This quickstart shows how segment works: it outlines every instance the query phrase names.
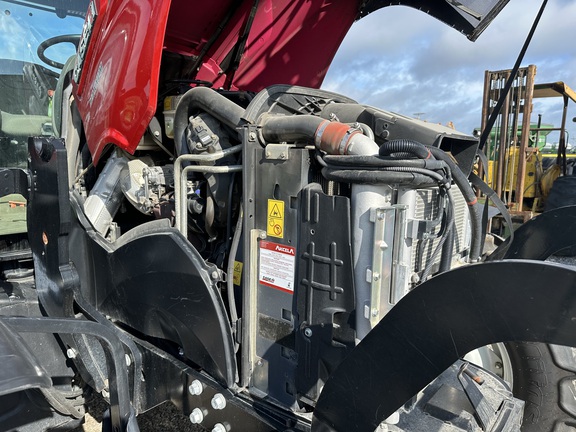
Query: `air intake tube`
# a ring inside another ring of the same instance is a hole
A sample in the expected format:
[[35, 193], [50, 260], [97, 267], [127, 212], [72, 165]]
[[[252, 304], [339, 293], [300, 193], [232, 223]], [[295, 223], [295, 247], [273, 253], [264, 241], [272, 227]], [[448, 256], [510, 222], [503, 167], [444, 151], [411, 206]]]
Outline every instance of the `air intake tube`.
[[267, 142], [274, 142], [285, 141], [289, 142], [300, 141], [314, 141], [316, 147], [331, 155], [372, 155], [378, 153], [378, 145], [366, 135], [362, 134], [361, 130], [339, 122], [334, 122], [310, 115], [299, 115], [297, 116], [265, 116], [262, 120], [262, 135]]
[[244, 113], [244, 109], [212, 89], [205, 87], [196, 87], [186, 92], [180, 100], [175, 111], [174, 124], [174, 140], [177, 154], [179, 155], [188, 153], [185, 133], [189, 123], [189, 117], [196, 111], [201, 111], [209, 113], [219, 121], [232, 129], [236, 129], [240, 124]]

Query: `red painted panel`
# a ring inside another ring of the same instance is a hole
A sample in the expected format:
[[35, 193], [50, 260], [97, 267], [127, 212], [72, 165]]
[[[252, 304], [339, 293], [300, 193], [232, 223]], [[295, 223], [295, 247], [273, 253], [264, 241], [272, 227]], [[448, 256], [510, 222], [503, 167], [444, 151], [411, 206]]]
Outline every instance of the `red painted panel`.
[[[261, 0], [253, 24], [239, 68], [233, 80], [233, 88], [257, 91], [274, 84], [289, 84], [313, 87], [319, 87], [342, 40], [357, 16], [361, 0]], [[204, 3], [196, 8], [200, 16], [204, 16], [207, 9], [212, 9], [211, 20], [198, 22], [199, 27], [209, 32], [201, 37], [194, 16], [182, 13], [185, 4], [189, 4], [183, 0], [173, 0], [173, 8], [170, 15], [166, 39], [166, 49], [181, 53], [196, 54], [224, 18], [227, 9], [217, 9], [231, 3], [225, 0], [218, 1], [219, 6], [215, 8], [215, 3]], [[213, 82], [216, 88], [223, 86], [226, 80], [225, 72], [213, 66], [222, 64], [236, 43], [252, 6], [253, 1], [244, 1], [225, 28], [218, 40], [208, 52], [197, 78]], [[185, 22], [190, 29], [187, 35], [181, 30]]]
[[111, 2], [101, 0], [96, 2], [97, 15], [80, 78], [76, 91], [76, 98], [84, 125], [87, 141], [95, 162], [99, 159], [102, 151], [107, 144], [114, 144], [130, 152], [134, 151], [156, 109], [159, 70], [164, 36], [170, 1], [144, 0], [116, 0]]
[[316, 88], [320, 86], [336, 52], [357, 14], [359, 7], [359, 1], [326, 0], [322, 1], [296, 0], [262, 0], [254, 22], [242, 61], [233, 82], [237, 88], [257, 91], [274, 84], [290, 84]]
[[[106, 145], [114, 144], [130, 152], [134, 151], [156, 109], [160, 64], [163, 49], [186, 55], [197, 55], [216, 32], [236, 2], [232, 0], [197, 1], [183, 0], [96, 0], [97, 16], [76, 91], [78, 105], [84, 124], [88, 145], [96, 163]], [[356, 16], [361, 0], [260, 0], [242, 59], [231, 86], [235, 89], [258, 91], [273, 84], [288, 84], [319, 87], [337, 49]], [[207, 53], [196, 78], [213, 82], [216, 89], [226, 83], [226, 73], [220, 69], [237, 41], [253, 5], [253, 0], [246, 0], [241, 3]]]

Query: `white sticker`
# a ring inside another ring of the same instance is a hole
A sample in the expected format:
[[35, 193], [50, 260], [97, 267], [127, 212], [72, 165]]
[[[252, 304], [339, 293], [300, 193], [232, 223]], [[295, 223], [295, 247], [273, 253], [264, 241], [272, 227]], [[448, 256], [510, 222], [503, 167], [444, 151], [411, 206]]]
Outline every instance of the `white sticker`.
[[269, 287], [290, 293], [294, 293], [295, 256], [295, 247], [283, 245], [261, 240], [260, 245], [260, 255], [259, 278], [260, 283]]

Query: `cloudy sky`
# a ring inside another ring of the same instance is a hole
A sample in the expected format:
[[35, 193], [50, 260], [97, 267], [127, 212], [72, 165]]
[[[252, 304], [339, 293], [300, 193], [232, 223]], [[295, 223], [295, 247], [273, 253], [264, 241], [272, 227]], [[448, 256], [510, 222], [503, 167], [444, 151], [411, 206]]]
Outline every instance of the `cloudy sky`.
[[[324, 88], [344, 94], [362, 103], [411, 116], [420, 112], [423, 120], [445, 124], [451, 120], [458, 130], [469, 133], [480, 125], [484, 71], [512, 68], [542, 2], [533, 0], [512, 0], [476, 42], [472, 43], [465, 36], [427, 15], [414, 9], [400, 6], [385, 7], [354, 24], [338, 52], [323, 84]], [[521, 66], [537, 65], [536, 83], [563, 81], [576, 90], [576, 0], [549, 0], [548, 4]], [[543, 122], [560, 126], [562, 103], [560, 98], [535, 100], [532, 121], [537, 121], [537, 114], [543, 114]], [[576, 146], [576, 124], [570, 120], [576, 115], [576, 104], [571, 103], [568, 111], [570, 142]], [[557, 137], [551, 137], [550, 141], [557, 141]]]

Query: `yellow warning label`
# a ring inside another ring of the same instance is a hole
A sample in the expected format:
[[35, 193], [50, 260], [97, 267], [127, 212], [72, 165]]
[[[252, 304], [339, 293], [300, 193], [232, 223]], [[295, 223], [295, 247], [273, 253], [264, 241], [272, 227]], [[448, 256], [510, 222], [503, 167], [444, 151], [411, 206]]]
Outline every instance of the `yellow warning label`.
[[279, 238], [284, 238], [284, 202], [279, 200], [274, 200], [268, 199], [268, 214], [267, 235]]
[[234, 261], [233, 280], [234, 285], [240, 286], [241, 284], [242, 271], [243, 267], [243, 263], [238, 261]]

